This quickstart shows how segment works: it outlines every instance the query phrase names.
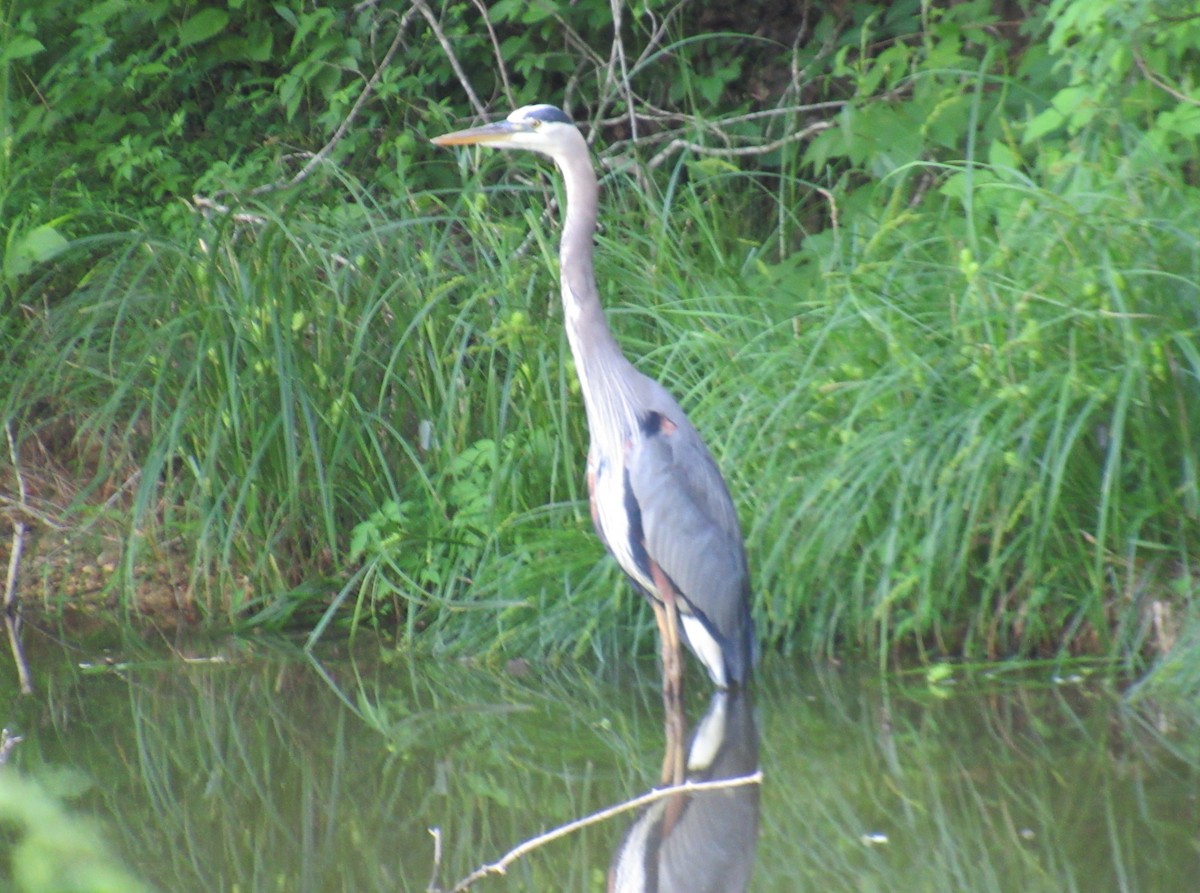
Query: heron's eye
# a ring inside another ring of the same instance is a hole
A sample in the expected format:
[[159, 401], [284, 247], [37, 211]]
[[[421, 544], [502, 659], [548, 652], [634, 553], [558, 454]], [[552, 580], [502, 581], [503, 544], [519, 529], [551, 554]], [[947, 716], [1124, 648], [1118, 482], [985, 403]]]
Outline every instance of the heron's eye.
[[543, 122], [539, 119], [531, 119], [531, 124], [534, 129], [540, 128]]

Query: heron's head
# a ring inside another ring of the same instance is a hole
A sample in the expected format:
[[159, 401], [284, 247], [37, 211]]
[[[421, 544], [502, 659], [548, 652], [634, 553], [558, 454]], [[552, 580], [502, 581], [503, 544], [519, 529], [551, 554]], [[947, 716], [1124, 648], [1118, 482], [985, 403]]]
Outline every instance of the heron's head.
[[545, 104], [536, 104], [522, 107], [514, 111], [504, 120], [436, 137], [431, 141], [440, 146], [468, 145], [477, 144], [495, 148], [508, 148], [532, 150], [557, 159], [570, 149], [582, 143], [581, 134], [568, 116], [557, 107]]

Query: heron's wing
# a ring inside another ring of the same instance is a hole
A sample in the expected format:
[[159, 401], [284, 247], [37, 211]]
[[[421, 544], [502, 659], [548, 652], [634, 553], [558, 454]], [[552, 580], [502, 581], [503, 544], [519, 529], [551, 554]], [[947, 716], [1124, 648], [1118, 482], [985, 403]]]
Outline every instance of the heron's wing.
[[684, 608], [704, 616], [715, 631], [726, 637], [740, 635], [739, 627], [748, 589], [748, 578], [742, 540], [736, 514], [720, 471], [696, 431], [681, 413], [677, 421], [653, 411], [644, 422], [642, 436], [626, 457], [627, 482], [639, 507], [646, 554], [668, 575], [686, 601]]

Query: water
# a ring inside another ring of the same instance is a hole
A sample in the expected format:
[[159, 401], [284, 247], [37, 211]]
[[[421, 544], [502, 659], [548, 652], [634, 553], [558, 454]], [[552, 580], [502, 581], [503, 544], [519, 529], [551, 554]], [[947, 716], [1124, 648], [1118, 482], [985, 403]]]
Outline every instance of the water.
[[[71, 813], [96, 816], [127, 866], [164, 891], [426, 891], [432, 880], [445, 890], [527, 838], [652, 789], [663, 761], [662, 708], [652, 665], [614, 680], [592, 671], [537, 673], [536, 668], [490, 669], [453, 661], [407, 661], [374, 645], [307, 658], [287, 643], [229, 641], [188, 645], [187, 656], [125, 647], [112, 653], [51, 647], [30, 637], [37, 695], [19, 701], [11, 667], [2, 670], [3, 723], [24, 735], [9, 763], [65, 796]], [[550, 842], [475, 885], [472, 890], [603, 891], [609, 869], [629, 890], [650, 865], [665, 890], [737, 890], [750, 866], [754, 891], [1185, 891], [1200, 877], [1200, 789], [1194, 725], [1174, 727], [1170, 712], [1134, 711], [1104, 682], [1054, 679], [1050, 670], [963, 678], [932, 686], [921, 676], [893, 679], [769, 660], [754, 690], [754, 702], [712, 703], [700, 673], [689, 676], [688, 718], [694, 729], [712, 711], [693, 752], [695, 777], [740, 775], [761, 763], [763, 784], [663, 799]]]

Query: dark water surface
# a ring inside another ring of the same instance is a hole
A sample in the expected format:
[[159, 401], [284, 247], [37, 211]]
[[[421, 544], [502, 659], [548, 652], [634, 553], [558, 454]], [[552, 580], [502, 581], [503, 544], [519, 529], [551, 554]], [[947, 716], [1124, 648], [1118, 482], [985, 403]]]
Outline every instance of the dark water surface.
[[[30, 635], [37, 695], [19, 700], [11, 666], [0, 671], [1, 723], [24, 735], [9, 765], [64, 794], [73, 813], [96, 816], [126, 863], [162, 891], [425, 891], [433, 878], [444, 890], [529, 837], [650, 790], [658, 780], [663, 757], [662, 710], [654, 667], [615, 680], [593, 671], [512, 673], [450, 661], [413, 661], [369, 647], [331, 648], [309, 659], [291, 645], [230, 640], [147, 657], [145, 650], [53, 647]], [[1200, 785], [1193, 717], [1181, 726], [1161, 706], [1126, 707], [1116, 689], [1100, 681], [1055, 678], [1051, 670], [960, 674], [946, 683], [812, 667], [779, 659], [767, 662], [749, 701], [716, 699], [698, 674], [689, 676], [692, 778], [732, 777], [762, 765], [763, 784], [665, 799], [553, 841], [472, 890], [603, 891], [611, 868], [618, 889], [737, 890], [753, 866], [748, 889], [759, 891], [1183, 891], [1196, 889], [1200, 872]]]

